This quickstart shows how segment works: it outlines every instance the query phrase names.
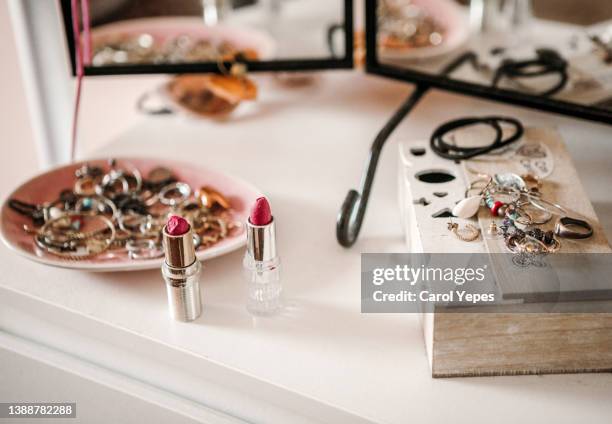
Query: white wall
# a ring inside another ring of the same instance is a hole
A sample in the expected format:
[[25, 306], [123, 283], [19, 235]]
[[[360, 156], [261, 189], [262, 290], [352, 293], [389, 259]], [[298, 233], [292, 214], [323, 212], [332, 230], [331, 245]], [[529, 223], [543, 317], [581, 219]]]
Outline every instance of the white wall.
[[[0, 157], [0, 198], [4, 199], [17, 185], [38, 172], [38, 161], [24, 93], [24, 89], [8, 9], [8, 1], [0, 1], [0, 61], [2, 65], [0, 84], [0, 142], [4, 150]], [[155, 88], [166, 77], [160, 76], [142, 76], [138, 77], [107, 77], [85, 78], [80, 119], [80, 129], [78, 157], [86, 156], [123, 131], [140, 117], [134, 106], [136, 100], [142, 92]]]
[[0, 143], [2, 150], [0, 157], [0, 198], [4, 199], [15, 186], [15, 182], [24, 180], [26, 176], [31, 175], [36, 169], [38, 165], [32, 132], [30, 126], [23, 89], [12, 30], [8, 12], [8, 2], [2, 1], [0, 5], [0, 62], [2, 66], [0, 81]]

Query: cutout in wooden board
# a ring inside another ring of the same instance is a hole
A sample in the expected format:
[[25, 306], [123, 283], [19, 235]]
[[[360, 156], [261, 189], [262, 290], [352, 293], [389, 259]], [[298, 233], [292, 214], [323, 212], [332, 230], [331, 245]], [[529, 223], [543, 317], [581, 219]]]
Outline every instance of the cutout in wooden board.
[[437, 184], [444, 183], [454, 180], [455, 176], [450, 172], [446, 170], [442, 169], [428, 169], [419, 172], [415, 174], [416, 178], [420, 181], [427, 183]]

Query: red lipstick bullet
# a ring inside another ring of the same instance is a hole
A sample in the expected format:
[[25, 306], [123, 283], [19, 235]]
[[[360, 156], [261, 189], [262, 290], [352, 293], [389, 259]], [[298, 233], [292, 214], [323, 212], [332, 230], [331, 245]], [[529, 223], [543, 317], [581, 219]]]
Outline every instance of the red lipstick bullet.
[[253, 225], [260, 226], [264, 226], [269, 224], [272, 220], [271, 209], [269, 203], [265, 197], [258, 197], [251, 211], [250, 217], [250, 221]]

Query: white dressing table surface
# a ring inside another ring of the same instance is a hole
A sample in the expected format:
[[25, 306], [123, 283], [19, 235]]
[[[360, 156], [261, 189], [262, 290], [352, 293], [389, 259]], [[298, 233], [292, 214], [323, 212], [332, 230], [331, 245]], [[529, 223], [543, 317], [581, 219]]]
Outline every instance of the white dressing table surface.
[[[382, 156], [360, 241], [351, 249], [340, 248], [335, 239], [335, 218], [348, 189], [357, 187], [370, 142], [412, 86], [352, 72], [321, 73], [315, 86], [294, 89], [280, 88], [267, 76], [259, 77], [261, 98], [257, 103], [241, 107], [234, 116], [224, 121], [196, 121], [181, 117], [137, 117], [129, 129], [95, 151], [85, 148], [88, 157], [141, 156], [178, 159], [220, 169], [250, 181], [269, 196], [277, 224], [287, 308], [275, 318], [253, 319], [245, 310], [245, 286], [241, 273], [242, 250], [205, 263], [202, 281], [204, 312], [195, 323], [179, 323], [169, 320], [161, 271], [96, 274], [46, 267], [19, 257], [1, 246], [0, 325], [2, 340], [35, 345], [150, 388], [177, 409], [201, 418], [202, 405], [233, 417], [256, 422], [287, 422], [310, 421], [355, 423], [361, 419], [387, 423], [425, 422], [515, 422], [605, 423], [612, 417], [612, 374], [596, 374], [436, 379], [430, 378], [418, 317], [411, 315], [360, 314], [360, 252], [404, 252], [396, 194], [397, 139], [426, 139], [439, 122], [468, 114], [504, 113], [521, 118], [525, 124], [557, 126], [565, 139], [608, 236], [612, 235], [612, 202], [607, 185], [612, 181], [610, 128], [598, 125], [439, 92], [430, 93], [401, 125]], [[102, 94], [96, 81], [88, 97]]]

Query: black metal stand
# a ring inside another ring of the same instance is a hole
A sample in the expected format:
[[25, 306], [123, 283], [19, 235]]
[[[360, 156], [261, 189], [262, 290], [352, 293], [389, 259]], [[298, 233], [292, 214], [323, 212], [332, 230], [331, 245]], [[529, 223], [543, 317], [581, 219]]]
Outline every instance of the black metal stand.
[[378, 162], [380, 154], [388, 138], [399, 124], [416, 105], [423, 96], [429, 89], [429, 85], [423, 84], [419, 84], [416, 88], [395, 113], [380, 131], [372, 144], [364, 173], [362, 178], [361, 189], [361, 194], [357, 191], [353, 189], [349, 191], [342, 205], [337, 219], [336, 234], [338, 242], [345, 247], [351, 247], [357, 240], [363, 221]]

